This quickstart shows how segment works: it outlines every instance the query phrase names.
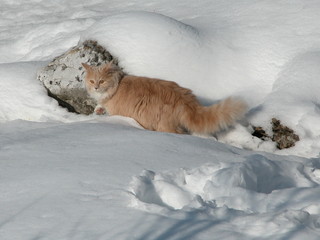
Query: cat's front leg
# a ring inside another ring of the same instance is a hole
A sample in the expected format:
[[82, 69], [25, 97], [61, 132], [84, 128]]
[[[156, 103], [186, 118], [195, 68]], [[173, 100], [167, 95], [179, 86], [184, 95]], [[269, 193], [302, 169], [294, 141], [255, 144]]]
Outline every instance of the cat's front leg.
[[106, 108], [105, 108], [101, 105], [97, 105], [94, 110], [95, 114], [99, 115], [103, 115], [106, 114]]

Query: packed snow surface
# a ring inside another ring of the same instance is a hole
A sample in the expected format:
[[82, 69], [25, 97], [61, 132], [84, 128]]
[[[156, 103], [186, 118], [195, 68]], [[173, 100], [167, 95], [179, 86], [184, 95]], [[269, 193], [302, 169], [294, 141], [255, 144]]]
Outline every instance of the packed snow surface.
[[[161, 1], [87, 1], [10, 1], [2, 0], [0, 14], [0, 240], [45, 239], [158, 239], [245, 239], [320, 239], [320, 124], [320, 100], [318, 92], [320, 88], [320, 54], [320, 1], [285, 0], [281, 1], [193, 1], [189, 0]], [[81, 42], [89, 39], [96, 40], [117, 57], [122, 68], [128, 73], [176, 81], [182, 86], [192, 89], [203, 104], [210, 104], [232, 95], [245, 99], [250, 107], [245, 119], [227, 131], [212, 137], [179, 135], [146, 131], [132, 119], [116, 116], [82, 116], [69, 113], [48, 96], [42, 85], [36, 79], [37, 71], [55, 57]], [[271, 141], [265, 142], [251, 135], [251, 126], [262, 126], [269, 134], [271, 130], [270, 120], [274, 117], [294, 130], [301, 137], [294, 147], [286, 150], [277, 150]]]

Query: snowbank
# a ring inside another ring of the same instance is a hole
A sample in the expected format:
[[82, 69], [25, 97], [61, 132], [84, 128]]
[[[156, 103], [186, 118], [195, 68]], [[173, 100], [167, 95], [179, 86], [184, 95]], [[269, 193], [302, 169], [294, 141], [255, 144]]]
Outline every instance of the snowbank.
[[31, 238], [62, 239], [187, 239], [256, 239], [262, 236], [266, 239], [318, 239], [320, 235], [320, 206], [319, 202], [320, 160], [294, 157], [287, 157], [241, 150], [209, 139], [147, 131], [119, 124], [123, 119], [116, 118], [113, 124], [107, 122], [55, 123], [35, 123], [23, 121], [13, 121], [2, 125], [0, 142], [1, 210], [1, 239], [27, 239]]
[[[301, 209], [307, 206], [317, 204], [315, 200], [319, 194], [318, 188], [314, 189], [319, 183], [320, 171], [314, 167], [319, 163], [313, 160], [302, 163], [283, 159], [281, 160], [270, 160], [268, 157], [258, 154], [239, 157], [232, 162], [227, 162], [223, 159], [213, 163], [209, 163], [198, 168], [192, 169], [182, 169], [173, 171], [169, 171], [157, 174], [150, 171], [145, 171], [139, 176], [134, 179], [131, 185], [133, 196], [144, 204], [153, 204], [172, 209], [194, 208], [196, 207], [200, 208], [208, 206], [213, 208], [227, 206], [237, 210], [249, 213], [263, 213], [275, 211], [283, 211], [288, 208], [293, 209]], [[306, 201], [297, 203], [298, 193], [294, 199], [286, 199], [286, 205], [278, 201], [292, 191], [297, 192], [298, 188], [301, 193], [306, 190], [306, 195], [311, 196]], [[304, 207], [299, 206], [301, 203]]]
[[[52, 58], [58, 53], [75, 45], [75, 39], [83, 41], [90, 39], [96, 40], [119, 58], [120, 65], [130, 74], [161, 78], [178, 82], [182, 86], [192, 89], [204, 104], [209, 104], [231, 95], [236, 95], [245, 99], [251, 108], [246, 118], [248, 123], [255, 126], [260, 126], [270, 132], [271, 118], [276, 116], [284, 124], [295, 130], [301, 139], [294, 148], [280, 152], [274, 148], [274, 144], [263, 142], [250, 136], [251, 128], [244, 124], [237, 126], [231, 131], [218, 136], [219, 141], [254, 150], [270, 151], [282, 154], [292, 154], [309, 157], [316, 157], [319, 153], [319, 130], [317, 126], [319, 121], [319, 99], [315, 90], [320, 88], [318, 78], [319, 72], [317, 67], [319, 63], [318, 51], [320, 47], [317, 41], [319, 33], [313, 29], [316, 25], [315, 12], [318, 5], [301, 8], [300, 4], [296, 3], [284, 10], [281, 6], [270, 3], [258, 5], [244, 3], [236, 6], [249, 12], [236, 16], [224, 16], [222, 11], [211, 17], [205, 13], [194, 20], [194, 27], [189, 19], [187, 24], [161, 14], [146, 12], [127, 12], [105, 16], [100, 14], [98, 19], [91, 18], [92, 12], [83, 9], [79, 10], [79, 15], [90, 16], [84, 19], [75, 19], [60, 23], [41, 23], [32, 30], [28, 27], [23, 28], [26, 34], [19, 39], [12, 41], [18, 51], [7, 51], [5, 47], [8, 40], [3, 40], [1, 62], [20, 61], [36, 61], [36, 66], [25, 67], [26, 75], [19, 66], [22, 76], [21, 85], [28, 79], [28, 85], [33, 86], [34, 72], [42, 64], [40, 61]], [[39, 121], [53, 120], [76, 121], [78, 120], [53, 105], [41, 107], [42, 112], [32, 110], [39, 109], [33, 95], [19, 94], [8, 94], [15, 86], [17, 80], [1, 83], [5, 98], [2, 104], [1, 121], [20, 119]], [[0, 69], [3, 75], [17, 78], [15, 70], [4, 66]], [[27, 106], [20, 106], [28, 97], [32, 103]], [[256, 12], [259, 6], [265, 14], [264, 18]], [[292, 16], [295, 12], [300, 22], [292, 21]], [[14, 36], [9, 33], [3, 36], [6, 39]], [[43, 91], [42, 101], [48, 101]], [[52, 21], [57, 20], [57, 16], [52, 16]], [[55, 42], [62, 48], [57, 49]], [[226, 9], [224, 4], [220, 10]], [[281, 11], [285, 12], [278, 16]]]
[[[291, 59], [284, 61], [288, 53], [283, 53], [283, 57], [273, 56], [268, 61], [278, 61], [282, 68], [277, 70], [277, 76], [273, 76], [276, 70], [270, 71], [274, 63], [265, 63], [270, 69], [265, 71], [271, 79], [259, 78], [254, 79], [248, 66], [242, 66], [247, 63], [242, 61], [248, 54], [233, 48], [231, 51], [227, 41], [216, 41], [218, 35], [207, 34], [202, 28], [202, 31], [173, 19], [159, 14], [140, 12], [118, 14], [99, 21], [81, 36], [83, 41], [92, 38], [96, 40], [109, 50], [114, 55], [119, 57], [120, 64], [124, 67], [125, 71], [135, 75], [149, 76], [176, 81], [181, 85], [192, 89], [201, 100], [207, 104], [230, 95], [237, 95], [247, 100], [252, 109], [247, 116], [248, 122], [255, 126], [261, 126], [269, 132], [271, 127], [270, 121], [274, 117], [280, 119], [283, 123], [296, 131], [301, 139], [296, 148], [283, 151], [281, 153], [305, 156], [319, 156], [319, 132], [316, 126], [320, 119], [318, 108], [320, 102], [317, 96], [317, 90], [320, 86], [318, 65], [319, 61], [317, 52], [306, 52]], [[237, 127], [232, 131], [217, 138], [222, 141], [255, 150], [276, 151], [272, 144], [263, 142], [248, 136], [241, 127]], [[232, 39], [233, 44], [242, 44], [240, 47], [250, 49], [252, 42], [244, 43], [242, 38]], [[287, 43], [288, 39], [283, 39], [283, 33], [280, 29], [272, 30], [268, 28], [267, 32], [271, 31], [282, 40]], [[313, 40], [314, 34], [310, 33], [309, 39], [305, 40], [312, 45], [310, 49], [314, 49]], [[261, 71], [260, 66], [253, 64], [251, 68]], [[274, 46], [269, 50], [277, 51], [279, 46]], [[292, 51], [292, 42], [286, 47]], [[242, 29], [245, 33], [248, 31], [247, 26]], [[296, 54], [300, 54], [300, 49], [296, 48]], [[256, 30], [256, 34], [260, 34], [262, 30]], [[295, 43], [299, 43], [301, 39], [297, 38]], [[260, 51], [266, 47], [260, 46]], [[290, 51], [290, 57], [295, 55]], [[250, 128], [245, 131], [250, 133]]]
[[19, 119], [34, 121], [38, 121], [59, 120], [63, 119], [63, 115], [67, 115], [66, 111], [60, 108], [56, 102], [48, 97], [46, 91], [40, 83], [36, 81], [36, 69], [40, 67], [43, 63], [35, 62], [28, 62], [24, 63], [0, 64], [0, 74], [1, 78], [0, 85], [0, 93], [1, 97], [0, 106], [0, 122], [4, 122]]
[[199, 97], [211, 102], [215, 100], [220, 99], [232, 94], [239, 94], [246, 89], [248, 90], [248, 83], [244, 88], [244, 83], [250, 82], [244, 69], [242, 69], [242, 63], [236, 60], [236, 53], [230, 50], [225, 42], [220, 42], [210, 38], [207, 34], [191, 26], [166, 16], [159, 14], [147, 12], [131, 12], [114, 15], [100, 20], [83, 33], [82, 40], [92, 39], [96, 40], [112, 53], [114, 56], [118, 56], [120, 63], [128, 73], [136, 75], [153, 77], [175, 81], [185, 87], [192, 89]]

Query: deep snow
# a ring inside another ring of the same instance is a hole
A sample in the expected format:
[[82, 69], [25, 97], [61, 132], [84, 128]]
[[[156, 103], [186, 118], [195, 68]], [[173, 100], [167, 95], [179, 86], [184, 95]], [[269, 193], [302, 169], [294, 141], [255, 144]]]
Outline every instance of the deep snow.
[[[320, 6], [318, 1], [193, 1], [137, 1], [133, 2], [100, 0], [88, 2], [70, 1], [2, 1], [0, 13], [0, 198], [0, 239], [247, 239], [320, 239], [320, 227], [320, 158], [319, 97], [320, 31], [318, 26]], [[226, 132], [218, 135], [216, 139], [145, 131], [132, 119], [117, 117], [81, 116], [69, 113], [46, 95], [45, 89], [36, 80], [36, 71], [51, 59], [85, 39], [96, 39], [119, 59], [120, 64], [128, 73], [173, 80], [185, 87], [191, 88], [203, 103], [211, 103], [231, 95], [240, 96], [248, 102], [250, 109], [245, 120]], [[301, 140], [291, 149], [278, 151], [272, 142], [264, 142], [250, 135], [250, 125], [260, 125], [270, 131], [270, 120], [275, 116], [298, 133]]]
[[3, 124], [1, 132], [1, 173], [1, 212], [0, 233], [1, 239], [221, 239], [300, 239], [306, 236], [310, 239], [318, 239], [320, 206], [319, 201], [320, 163], [319, 159], [306, 159], [295, 157], [285, 157], [242, 150], [210, 140], [195, 137], [145, 131], [131, 126], [120, 126], [121, 119], [115, 118], [113, 123], [97, 122], [93, 123], [87, 122], [67, 124], [59, 123], [36, 123], [21, 121], [15, 121]]

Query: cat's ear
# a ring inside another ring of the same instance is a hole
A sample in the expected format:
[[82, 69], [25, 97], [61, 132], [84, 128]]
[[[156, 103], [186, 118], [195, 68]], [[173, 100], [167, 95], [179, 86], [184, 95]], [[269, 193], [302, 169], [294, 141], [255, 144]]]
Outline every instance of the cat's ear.
[[91, 66], [85, 63], [82, 63], [82, 65], [85, 69], [87, 71], [91, 70]]
[[114, 60], [113, 58], [108, 64], [110, 66], [114, 65], [114, 62], [113, 64]]
[[111, 60], [110, 62], [105, 65], [105, 69], [110, 72], [110, 71], [115, 72], [115, 71], [119, 71], [120, 69], [115, 63], [114, 65], [114, 60]]
[[111, 61], [105, 64], [104, 64], [103, 68], [106, 70], [108, 70], [112, 68], [114, 64], [113, 65], [113, 60], [111, 60]]
[[110, 73], [115, 71], [116, 69], [116, 65], [113, 64], [111, 60], [110, 62], [107, 63], [102, 66], [103, 71], [106, 72]]

